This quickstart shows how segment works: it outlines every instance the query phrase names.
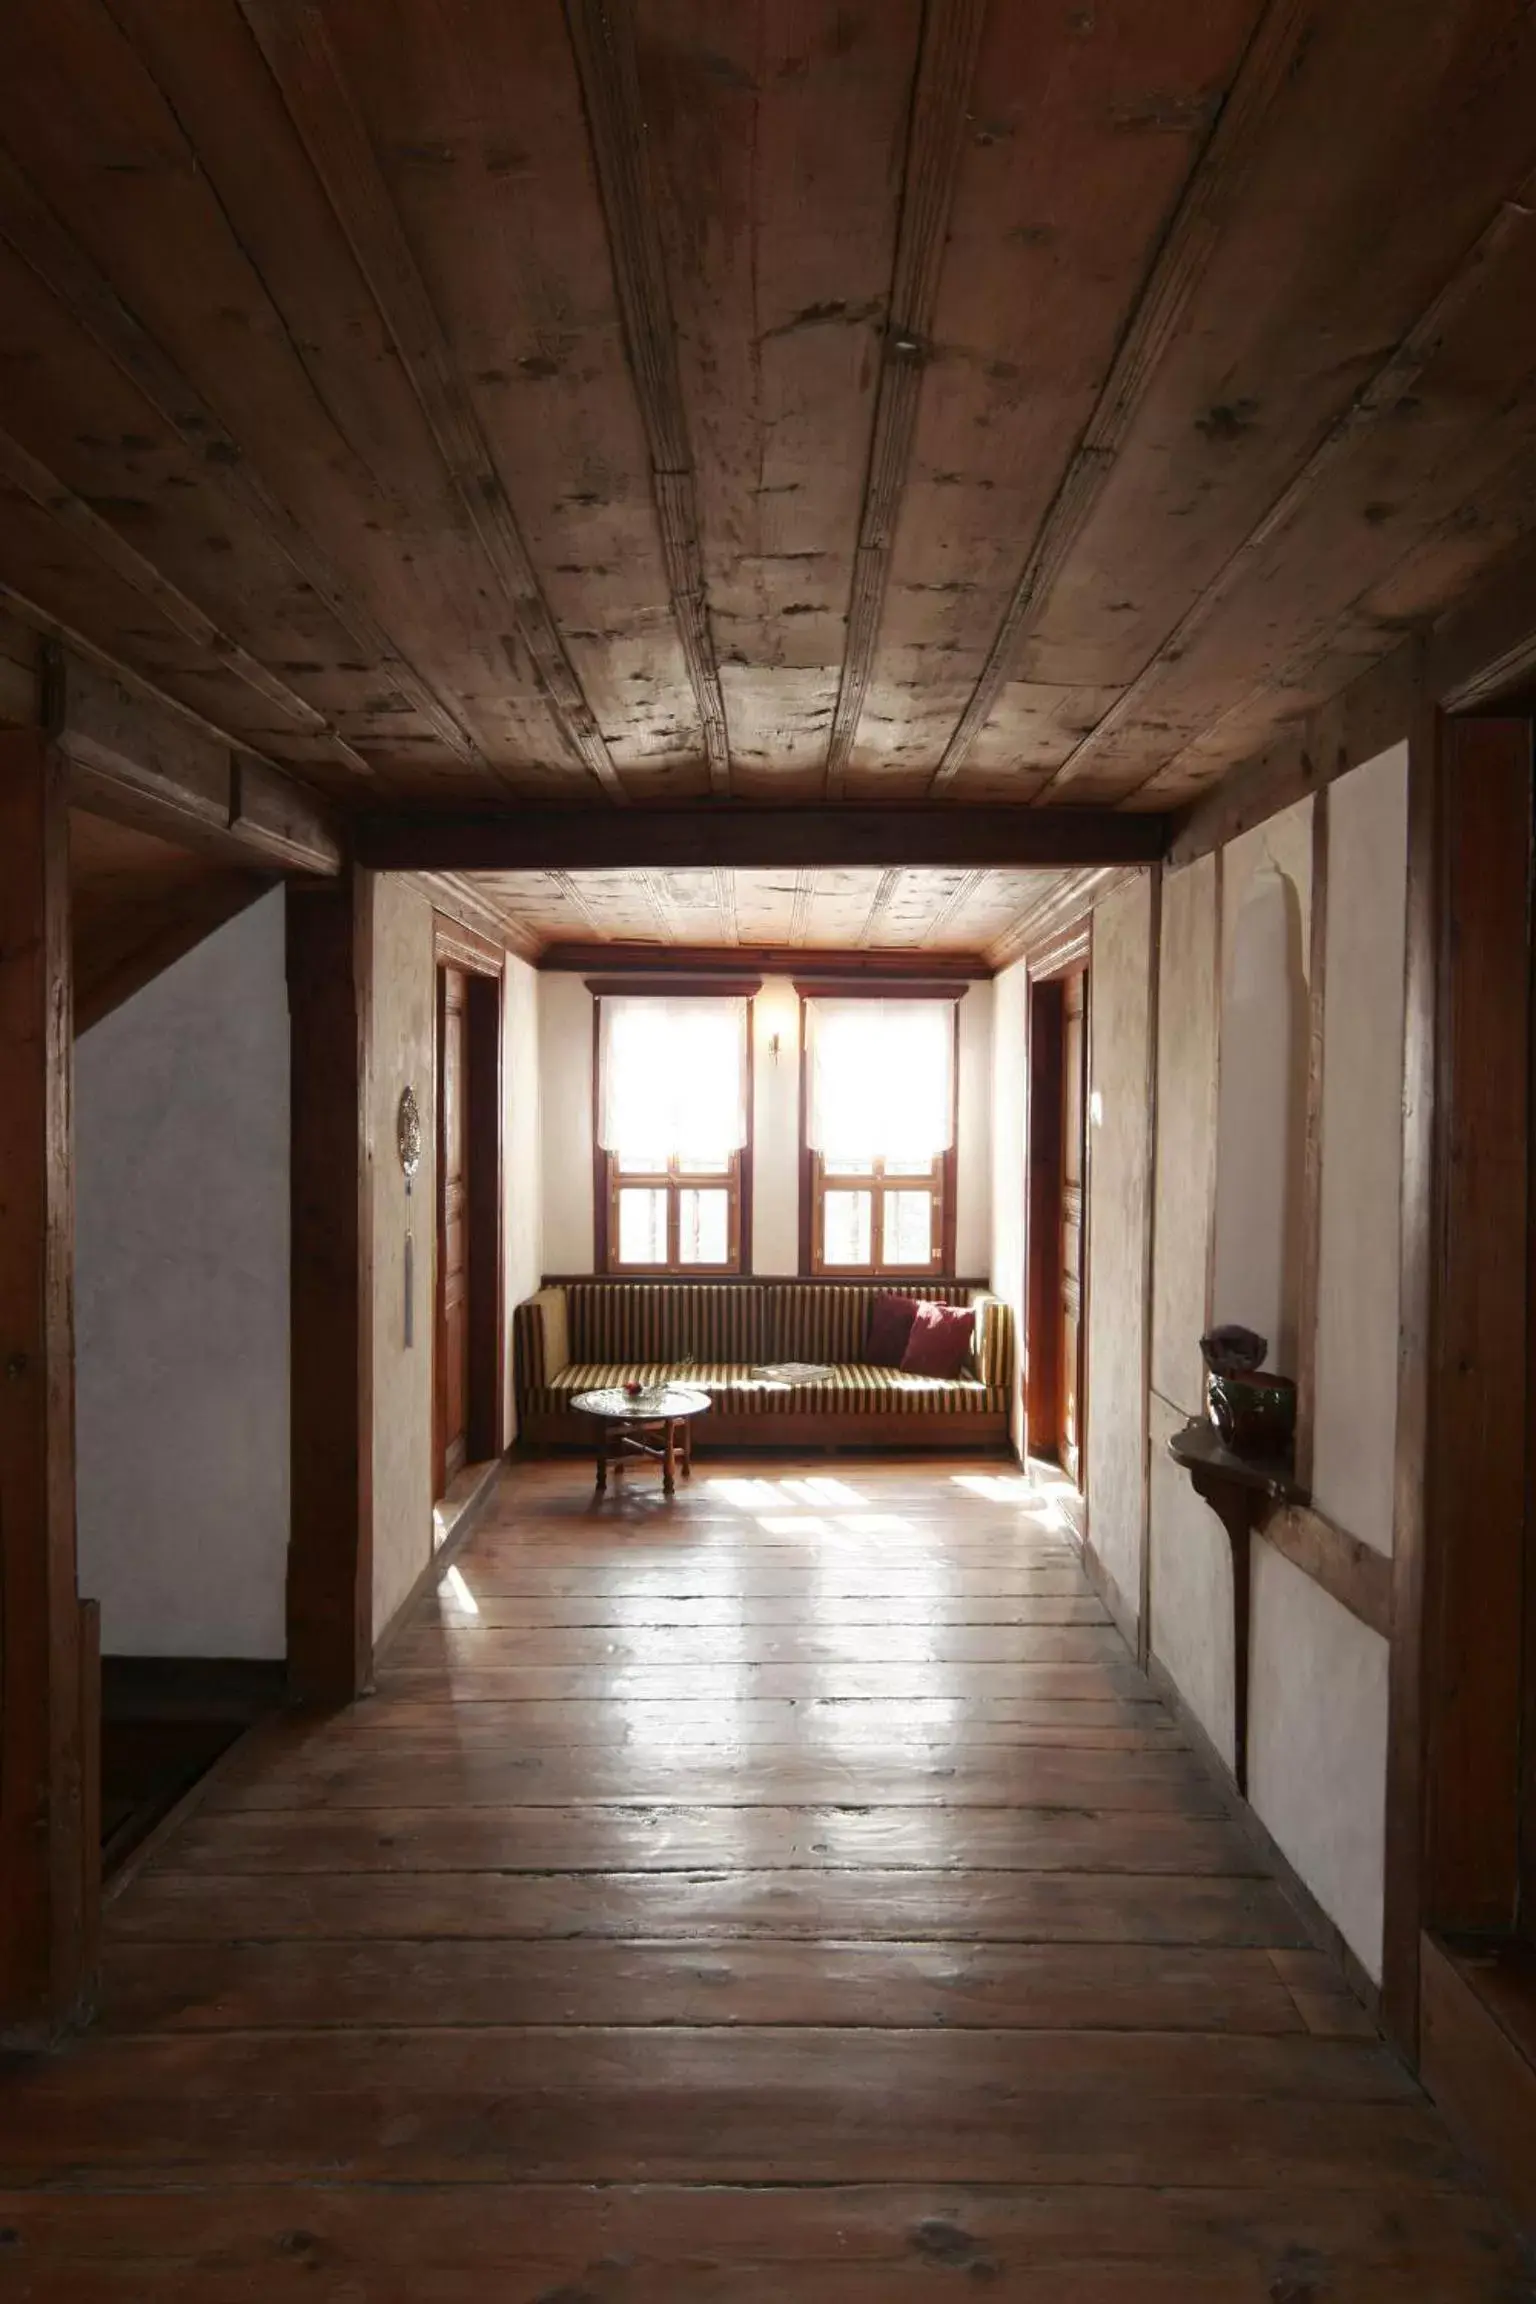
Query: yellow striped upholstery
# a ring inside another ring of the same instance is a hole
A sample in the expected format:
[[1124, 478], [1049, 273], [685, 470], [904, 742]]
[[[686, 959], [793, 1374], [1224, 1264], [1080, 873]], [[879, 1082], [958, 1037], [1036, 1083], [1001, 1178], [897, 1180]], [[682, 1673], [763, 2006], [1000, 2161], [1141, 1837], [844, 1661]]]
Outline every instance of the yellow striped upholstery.
[[[963, 1412], [1007, 1416], [1014, 1371], [1013, 1323], [1009, 1308], [989, 1292], [946, 1283], [898, 1284], [899, 1292], [977, 1308], [977, 1334], [972, 1366], [954, 1383], [912, 1376], [860, 1361], [879, 1283], [625, 1281], [596, 1278], [546, 1286], [514, 1313], [514, 1346], [519, 1415], [569, 1415], [574, 1394], [632, 1381], [651, 1383], [677, 1374], [679, 1360], [694, 1360], [684, 1379], [716, 1397], [721, 1412], [736, 1415]], [[751, 1375], [755, 1365], [778, 1360], [805, 1360], [828, 1365], [828, 1377], [812, 1385], [772, 1386]]]

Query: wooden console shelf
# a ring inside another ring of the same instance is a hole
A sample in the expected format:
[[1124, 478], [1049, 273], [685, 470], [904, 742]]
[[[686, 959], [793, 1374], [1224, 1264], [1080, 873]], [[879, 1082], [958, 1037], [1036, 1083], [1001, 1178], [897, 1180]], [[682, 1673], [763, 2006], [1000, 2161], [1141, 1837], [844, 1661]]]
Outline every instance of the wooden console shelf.
[[1168, 1442], [1169, 1454], [1189, 1475], [1196, 1492], [1214, 1510], [1228, 1537], [1232, 1562], [1234, 1682], [1234, 1775], [1239, 1793], [1247, 1795], [1248, 1696], [1251, 1607], [1251, 1539], [1256, 1528], [1262, 1529], [1281, 1506], [1309, 1503], [1307, 1491], [1296, 1482], [1291, 1458], [1256, 1459], [1240, 1456], [1228, 1448], [1211, 1422], [1194, 1418], [1173, 1435]]

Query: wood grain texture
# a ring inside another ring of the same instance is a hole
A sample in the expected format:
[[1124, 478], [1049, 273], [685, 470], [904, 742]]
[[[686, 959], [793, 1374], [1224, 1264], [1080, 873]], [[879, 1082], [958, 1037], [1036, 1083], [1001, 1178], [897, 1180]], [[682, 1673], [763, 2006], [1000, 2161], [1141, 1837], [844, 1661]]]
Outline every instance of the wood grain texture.
[[95, 1846], [86, 1841], [88, 1773], [81, 1729], [91, 1710], [82, 1687], [81, 1621], [76, 1589], [74, 1395], [74, 1144], [67, 805], [65, 764], [41, 732], [0, 735], [0, 1246], [0, 1730], [4, 1756], [0, 1788], [0, 2037], [36, 2046], [88, 1999], [99, 1880]]
[[[637, 1492], [594, 1509], [582, 1466], [533, 1461], [508, 1473], [455, 1562], [462, 1582], [416, 1603], [416, 1630], [494, 1602], [555, 1670], [622, 1622], [752, 1644], [786, 1615], [803, 1641], [847, 1640], [819, 1702], [606, 1694], [484, 1707], [453, 1684], [407, 1699], [393, 1670], [369, 1705], [265, 1722], [112, 1906], [102, 2027], [65, 2057], [9, 2073], [0, 2096], [0, 2216], [30, 2289], [46, 2299], [322, 2294], [328, 2286], [466, 2304], [477, 2283], [551, 2299], [563, 2291], [879, 2304], [958, 2279], [1072, 2304], [1277, 2297], [1303, 2272], [1371, 2304], [1415, 2283], [1453, 2304], [1495, 2304], [1516, 2259], [1441, 2128], [1321, 1953], [1126, 1658], [1127, 1699], [987, 1693], [978, 1664], [922, 1664], [907, 1699], [871, 1699], [858, 1660], [870, 1627], [901, 1633], [915, 1592], [957, 1596], [1048, 1578], [1099, 1613], [1039, 1494], [994, 1460], [840, 1465], [834, 1482], [871, 1518], [903, 1516], [907, 1533], [838, 1551], [789, 1533], [831, 1479], [823, 1463], [713, 1471], [660, 1515]], [[494, 1798], [436, 1797], [462, 1767], [545, 1787]], [[1159, 1747], [1095, 1742], [1130, 1714]], [[911, 1768], [915, 1740], [943, 1770], [930, 1797]], [[1176, 1796], [1146, 1805], [1149, 1763]]]
[[930, 0], [924, 11], [922, 41], [910, 115], [901, 215], [847, 618], [845, 648], [824, 767], [828, 797], [841, 797], [877, 649], [891, 556], [912, 452], [924, 363], [929, 354], [948, 224], [963, 147], [984, 10], [981, 0]]

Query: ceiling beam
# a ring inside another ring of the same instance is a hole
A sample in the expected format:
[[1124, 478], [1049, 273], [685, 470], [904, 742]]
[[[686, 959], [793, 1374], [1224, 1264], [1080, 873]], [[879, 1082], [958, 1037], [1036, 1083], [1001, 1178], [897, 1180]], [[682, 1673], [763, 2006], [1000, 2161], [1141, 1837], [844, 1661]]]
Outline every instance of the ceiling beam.
[[648, 129], [639, 76], [631, 0], [566, 0], [566, 19], [583, 93], [592, 152], [605, 213], [616, 290], [625, 325], [631, 368], [652, 467], [653, 491], [674, 619], [698, 710], [711, 789], [724, 794], [730, 781], [728, 726], [708, 614], [696, 482], [654, 186], [648, 163]]
[[820, 950], [796, 946], [664, 947], [627, 943], [556, 943], [547, 947], [535, 962], [540, 971], [574, 973], [634, 971], [652, 976], [714, 974], [745, 976], [786, 975], [961, 982], [987, 980], [994, 971], [988, 959], [979, 955], [908, 950]]
[[[1037, 804], [1084, 775], [1105, 743], [1145, 706], [1163, 675], [1187, 656], [1196, 639], [1248, 577], [1265, 548], [1309, 504], [1341, 459], [1367, 434], [1398, 413], [1459, 314], [1486, 285], [1489, 272], [1519, 234], [1530, 228], [1536, 185], [1534, 176], [1502, 203], [1445, 283], [1250, 533], [1107, 712], [1034, 796]], [[1164, 755], [1123, 798], [1151, 783], [1176, 755]], [[1240, 709], [1277, 683], [1266, 681], [1247, 691], [1235, 707]]]
[[187, 718], [147, 700], [68, 650], [51, 646], [45, 668], [45, 716], [50, 736], [69, 764], [71, 802], [185, 846], [250, 865], [331, 876], [341, 869], [345, 854], [337, 829], [315, 796], [274, 768], [221, 742]]
[[529, 806], [506, 812], [371, 815], [357, 820], [356, 841], [360, 861], [383, 869], [516, 870], [729, 866], [746, 869], [930, 866], [999, 866], [1078, 867], [1150, 862], [1162, 857], [1167, 821], [1156, 814], [1077, 809], [1037, 811], [1021, 807], [963, 807], [926, 803], [823, 807], [758, 807], [734, 803], [729, 806], [649, 807], [613, 814], [599, 809]]
[[310, 735], [321, 738], [332, 756], [359, 777], [372, 778], [374, 771], [321, 713], [242, 647], [125, 538], [7, 431], [0, 430], [0, 476], [81, 544], [92, 557], [156, 609], [173, 629]]
[[940, 792], [957, 777], [1013, 670], [1020, 649], [1073, 545], [1081, 535], [1144, 402], [1165, 350], [1183, 321], [1255, 155], [1266, 116], [1285, 89], [1312, 16], [1309, 0], [1269, 0], [1143, 287], [1091, 416], [1031, 547], [977, 683], [946, 747], [930, 788]]
[[204, 476], [258, 526], [377, 669], [432, 728], [445, 747], [459, 760], [488, 772], [489, 766], [473, 737], [404, 655], [362, 600], [261, 477], [211, 406], [131, 311], [11, 157], [0, 150], [0, 235], [132, 383], [190, 453]]
[[906, 488], [925, 362], [930, 350], [951, 206], [962, 157], [985, 0], [929, 0], [923, 12], [922, 46], [912, 104], [898, 238], [848, 611], [844, 656], [824, 767], [829, 798], [842, 794], [877, 649], [900, 505]]
[[470, 526], [505, 595], [551, 712], [571, 749], [613, 801], [628, 799], [540, 585], [491, 449], [332, 47], [320, 10], [311, 0], [238, 0], [398, 353]]

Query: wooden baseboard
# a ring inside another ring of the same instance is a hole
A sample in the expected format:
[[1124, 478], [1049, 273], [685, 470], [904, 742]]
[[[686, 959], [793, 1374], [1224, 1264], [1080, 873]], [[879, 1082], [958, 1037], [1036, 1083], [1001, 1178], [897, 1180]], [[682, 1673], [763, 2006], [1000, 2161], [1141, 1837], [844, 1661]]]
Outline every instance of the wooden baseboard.
[[1485, 2167], [1496, 2189], [1529, 2236], [1536, 2236], [1536, 2067], [1477, 1989], [1465, 1958], [1427, 1933], [1420, 1941], [1420, 2078], [1470, 2152]]
[[179, 1718], [254, 1720], [286, 1701], [286, 1662], [282, 1659], [211, 1658], [171, 1656], [107, 1655], [102, 1658], [102, 1709], [108, 1721]]
[[1154, 1654], [1146, 1659], [1145, 1669], [1156, 1691], [1174, 1713], [1192, 1748], [1227, 1795], [1230, 1813], [1263, 1863], [1271, 1871], [1296, 1910], [1313, 1944], [1337, 1965], [1352, 1992], [1375, 2022], [1380, 2023], [1380, 1989], [1246, 1798], [1238, 1792], [1231, 1768], [1184, 1699], [1167, 1668]]
[[1138, 1613], [1092, 1544], [1091, 1537], [1085, 1534], [1079, 1545], [1084, 1571], [1134, 1657], [1140, 1655], [1140, 1623]]

